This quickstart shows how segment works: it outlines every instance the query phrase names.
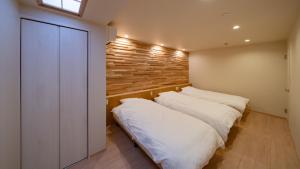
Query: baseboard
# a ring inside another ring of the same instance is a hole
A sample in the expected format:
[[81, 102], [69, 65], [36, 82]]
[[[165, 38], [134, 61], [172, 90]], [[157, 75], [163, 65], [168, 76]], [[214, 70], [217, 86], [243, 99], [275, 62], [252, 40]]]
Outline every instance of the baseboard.
[[287, 119], [286, 117], [282, 116], [275, 115], [270, 113], [267, 113], [259, 111], [253, 110], [252, 109], [249, 111], [262, 114], [271, 116], [276, 118]]

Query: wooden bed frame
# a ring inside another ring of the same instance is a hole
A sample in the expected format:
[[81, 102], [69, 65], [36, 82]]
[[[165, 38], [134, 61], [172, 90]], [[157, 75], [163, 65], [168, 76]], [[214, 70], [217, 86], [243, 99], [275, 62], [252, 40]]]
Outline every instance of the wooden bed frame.
[[191, 86], [190, 82], [185, 84], [174, 85], [163, 87], [150, 89], [132, 92], [119, 94], [107, 96], [106, 116], [106, 119], [107, 125], [111, 125], [115, 123], [115, 121], [113, 117], [112, 110], [115, 107], [121, 104], [120, 100], [127, 98], [142, 98], [150, 100], [154, 100], [155, 97], [158, 97], [158, 94], [162, 92], [173, 91], [181, 91], [182, 88], [187, 86]]

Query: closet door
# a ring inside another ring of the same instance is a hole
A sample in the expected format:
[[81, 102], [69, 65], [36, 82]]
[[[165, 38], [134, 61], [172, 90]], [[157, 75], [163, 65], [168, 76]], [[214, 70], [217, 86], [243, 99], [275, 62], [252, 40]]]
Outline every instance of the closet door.
[[22, 169], [59, 169], [59, 27], [51, 25], [26, 20], [22, 20], [21, 23], [22, 27], [21, 32], [21, 149]]
[[87, 32], [66, 28], [60, 28], [60, 161], [60, 168], [64, 168], [73, 164], [87, 157], [87, 146], [88, 148], [87, 139], [87, 65]]

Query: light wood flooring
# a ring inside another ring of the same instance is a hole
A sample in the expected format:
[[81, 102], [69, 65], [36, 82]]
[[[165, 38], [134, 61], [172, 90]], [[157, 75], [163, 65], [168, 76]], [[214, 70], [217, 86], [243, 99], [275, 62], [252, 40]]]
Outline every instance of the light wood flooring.
[[[294, 144], [291, 137], [287, 122], [285, 119], [279, 118], [264, 114], [254, 112], [250, 112], [237, 127], [232, 128], [225, 150], [218, 150], [207, 166], [203, 169], [300, 169], [300, 162], [296, 154]], [[112, 126], [111, 131], [107, 138], [107, 149], [104, 151], [97, 154], [88, 160], [84, 160], [73, 167], [72, 169], [159, 169], [139, 148], [135, 148], [126, 134], [117, 126]]]

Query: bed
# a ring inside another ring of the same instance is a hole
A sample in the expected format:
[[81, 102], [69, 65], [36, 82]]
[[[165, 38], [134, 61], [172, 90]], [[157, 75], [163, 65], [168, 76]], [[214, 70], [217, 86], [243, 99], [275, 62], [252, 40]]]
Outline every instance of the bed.
[[198, 89], [190, 86], [189, 86], [182, 88], [182, 89], [181, 93], [186, 95], [194, 97], [211, 101], [227, 105], [236, 109], [242, 113], [244, 112], [246, 108], [249, 101], [249, 99], [243, 97], [232, 95], [216, 92], [209, 91], [205, 90]]
[[210, 126], [200, 120], [176, 111], [170, 109], [160, 105], [152, 101], [144, 99], [131, 98], [121, 100], [122, 104], [116, 107], [112, 110], [113, 116], [117, 122], [146, 153], [157, 165], [164, 169], [201, 169], [207, 164], [217, 149], [224, 146], [224, 142], [218, 133]]
[[216, 129], [216, 130], [225, 142], [227, 141], [227, 138], [231, 128], [235, 123], [237, 121], [241, 118], [242, 114], [235, 109], [226, 105], [221, 104], [214, 102], [209, 101], [188, 96], [174, 91], [167, 92], [159, 93], [159, 97], [156, 97], [155, 100], [158, 103], [162, 105], [177, 111], [187, 114], [203, 121], [211, 126]]

